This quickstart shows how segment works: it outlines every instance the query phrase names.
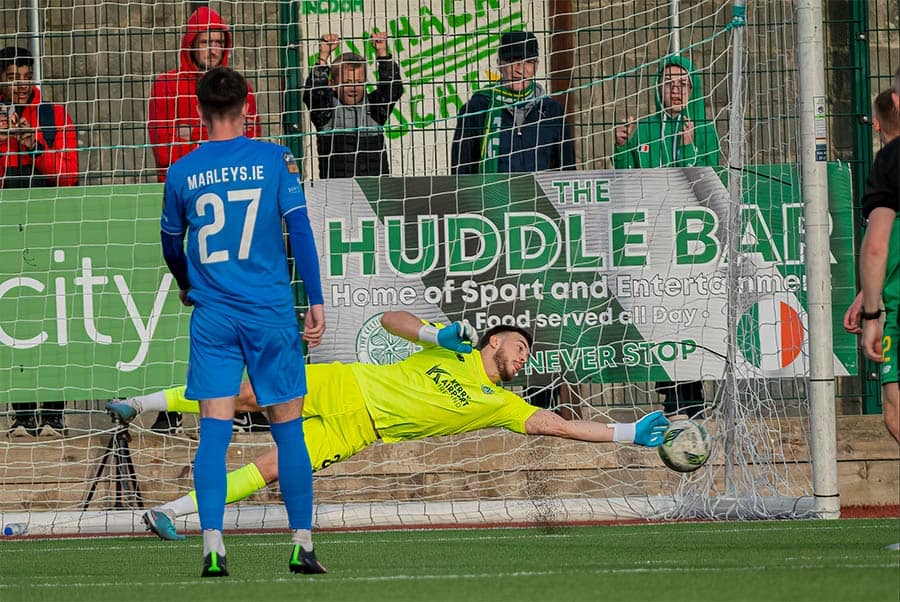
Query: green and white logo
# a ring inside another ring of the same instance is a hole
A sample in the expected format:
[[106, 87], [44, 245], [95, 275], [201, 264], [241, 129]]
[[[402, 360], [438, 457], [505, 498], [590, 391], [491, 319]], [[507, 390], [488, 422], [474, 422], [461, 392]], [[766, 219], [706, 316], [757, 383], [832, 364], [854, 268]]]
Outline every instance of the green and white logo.
[[405, 359], [415, 352], [422, 350], [420, 346], [388, 332], [382, 327], [380, 321], [382, 314], [378, 313], [366, 320], [358, 332], [356, 339], [356, 355], [359, 362], [383, 365], [392, 364]]

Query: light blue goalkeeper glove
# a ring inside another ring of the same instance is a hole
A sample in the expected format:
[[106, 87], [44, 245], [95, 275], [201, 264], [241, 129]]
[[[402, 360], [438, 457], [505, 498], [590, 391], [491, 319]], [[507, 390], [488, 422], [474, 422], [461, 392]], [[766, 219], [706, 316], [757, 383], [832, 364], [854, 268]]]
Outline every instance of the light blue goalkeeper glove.
[[457, 321], [443, 328], [438, 329], [437, 327], [429, 325], [425, 325], [420, 328], [418, 337], [420, 341], [432, 343], [458, 353], [471, 353], [474, 345], [477, 341], [477, 335], [474, 328], [466, 322]]
[[664, 442], [664, 434], [670, 423], [668, 419], [664, 416], [662, 411], [657, 410], [643, 417], [635, 423], [634, 443], [639, 446], [652, 447], [656, 447], [660, 445]]

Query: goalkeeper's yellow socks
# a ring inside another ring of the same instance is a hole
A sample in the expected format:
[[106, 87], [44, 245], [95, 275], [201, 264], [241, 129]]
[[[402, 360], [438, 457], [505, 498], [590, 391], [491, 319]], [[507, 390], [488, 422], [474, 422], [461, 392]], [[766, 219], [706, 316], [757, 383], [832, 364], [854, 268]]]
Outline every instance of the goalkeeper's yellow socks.
[[186, 386], [180, 386], [167, 389], [162, 392], [165, 396], [166, 406], [167, 411], [177, 412], [189, 414], [199, 414], [199, 401], [187, 399], [185, 396]]
[[[257, 467], [253, 462], [227, 474], [226, 481], [226, 504], [239, 501], [266, 487], [265, 480]], [[189, 494], [180, 499], [163, 506], [163, 508], [172, 510], [179, 516], [196, 512], [197, 506], [196, 493], [193, 489]], [[186, 506], [189, 501], [190, 506]]]

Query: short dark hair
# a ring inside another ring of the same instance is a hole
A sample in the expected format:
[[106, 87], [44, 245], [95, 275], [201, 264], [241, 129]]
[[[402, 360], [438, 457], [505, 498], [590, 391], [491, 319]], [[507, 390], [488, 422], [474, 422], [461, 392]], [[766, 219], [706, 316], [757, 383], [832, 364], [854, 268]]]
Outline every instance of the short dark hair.
[[0, 70], [6, 70], [9, 65], [13, 64], [17, 67], [26, 66], [33, 68], [34, 64], [34, 60], [33, 56], [29, 50], [22, 47], [9, 46], [0, 50]]
[[239, 72], [227, 67], [216, 67], [206, 72], [201, 78], [198, 83], [196, 92], [200, 107], [206, 117], [217, 115], [236, 117], [241, 111], [248, 95], [248, 85], [246, 80]]
[[497, 335], [509, 332], [517, 333], [521, 335], [526, 341], [530, 350], [533, 346], [533, 338], [530, 332], [520, 327], [512, 325], [500, 324], [489, 329], [482, 335], [480, 340], [479, 349], [484, 349], [494, 335]]
[[878, 94], [873, 103], [873, 108], [874, 116], [878, 119], [881, 129], [887, 133], [892, 135], [896, 135], [900, 134], [900, 114], [896, 109], [893, 102], [893, 89], [888, 89]]

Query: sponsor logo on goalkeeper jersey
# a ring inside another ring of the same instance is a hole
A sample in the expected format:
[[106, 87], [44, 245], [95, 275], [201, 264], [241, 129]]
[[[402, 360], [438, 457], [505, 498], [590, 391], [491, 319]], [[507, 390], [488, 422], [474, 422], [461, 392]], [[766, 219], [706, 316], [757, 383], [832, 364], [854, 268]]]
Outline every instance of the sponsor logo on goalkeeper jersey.
[[468, 406], [471, 398], [463, 386], [456, 379], [452, 377], [448, 371], [436, 364], [426, 371], [425, 375], [431, 379], [442, 393], [446, 394], [452, 399], [454, 406], [458, 408]]

